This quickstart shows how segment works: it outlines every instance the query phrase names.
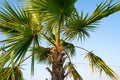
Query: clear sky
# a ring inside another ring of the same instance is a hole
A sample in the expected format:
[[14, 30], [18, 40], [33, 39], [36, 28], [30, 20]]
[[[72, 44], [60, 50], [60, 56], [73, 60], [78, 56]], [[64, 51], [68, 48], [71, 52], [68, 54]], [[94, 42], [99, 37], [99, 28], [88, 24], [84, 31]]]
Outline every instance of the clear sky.
[[[83, 47], [89, 50], [93, 50], [93, 52], [104, 60], [120, 77], [120, 12], [116, 12], [118, 13], [112, 14], [112, 15], [105, 18], [101, 20], [100, 25], [97, 26], [100, 27], [96, 29], [95, 32], [92, 32], [90, 33], [91, 37], [86, 39], [85, 41], [81, 43], [81, 42], [74, 41], [75, 45]], [[79, 50], [81, 49], [76, 49], [76, 56], [72, 59], [75, 65], [76, 65], [76, 70], [77, 68], [79, 72], [82, 76], [84, 80], [111, 80], [108, 76], [103, 73], [103, 74], [100, 78], [98, 72], [95, 72], [93, 75], [89, 68], [89, 66], [87, 60], [84, 59], [84, 55], [81, 55], [85, 53], [86, 52]], [[46, 65], [41, 64], [41, 65], [36, 62], [35, 67], [35, 76], [31, 78], [30, 73], [30, 60], [27, 60], [22, 67], [23, 69], [24, 67], [23, 72], [24, 78], [27, 80], [45, 80], [47, 77], [50, 80], [50, 74], [45, 70], [45, 66], [48, 66]], [[77, 4], [76, 2], [76, 7], [79, 12], [81, 12], [83, 10], [86, 14], [87, 12], [91, 14], [94, 9], [95, 8], [97, 3], [98, 3], [103, 0], [91, 0], [93, 1], [87, 0], [78, 0]], [[4, 38], [2, 36], [2, 35], [0, 35], [0, 39]], [[71, 79], [70, 79], [68, 80], [73, 80]], [[116, 1], [118, 0], [114, 0]]]

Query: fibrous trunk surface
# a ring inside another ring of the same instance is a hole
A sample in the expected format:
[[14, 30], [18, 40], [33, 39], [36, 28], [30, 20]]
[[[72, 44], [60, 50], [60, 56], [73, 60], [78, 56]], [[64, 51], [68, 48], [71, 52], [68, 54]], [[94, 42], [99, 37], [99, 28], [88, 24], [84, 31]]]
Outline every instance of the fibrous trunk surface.
[[63, 66], [65, 60], [63, 56], [66, 54], [64, 53], [63, 52], [58, 50], [59, 49], [52, 49], [51, 51], [51, 55], [49, 57], [49, 61], [51, 62], [52, 66], [52, 72], [49, 68], [48, 70], [51, 74], [51, 80], [64, 80], [64, 74], [65, 72]]

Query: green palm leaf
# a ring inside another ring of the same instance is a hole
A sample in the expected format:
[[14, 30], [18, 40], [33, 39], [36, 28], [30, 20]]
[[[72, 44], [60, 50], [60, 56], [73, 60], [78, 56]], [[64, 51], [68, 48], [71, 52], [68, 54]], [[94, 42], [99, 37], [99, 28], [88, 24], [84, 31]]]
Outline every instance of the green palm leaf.
[[73, 44], [66, 42], [62, 40], [61, 41], [61, 45], [65, 50], [66, 52], [72, 56], [76, 55], [75, 54], [75, 48]]
[[68, 27], [65, 27], [64, 32], [63, 36], [64, 35], [63, 39], [64, 38], [68, 40], [73, 40], [77, 38], [82, 40], [83, 39], [86, 37], [89, 37], [91, 35], [87, 32], [91, 31], [95, 30], [93, 29], [97, 27], [94, 25], [97, 25], [97, 23], [95, 23], [90, 25], [86, 25], [87, 20], [88, 16], [88, 15], [87, 13], [84, 17], [83, 13], [83, 11], [79, 17], [78, 13], [77, 12], [76, 16], [74, 16], [67, 20], [66, 26]]
[[31, 19], [31, 17], [28, 11], [24, 11], [26, 10], [24, 8], [20, 8], [18, 5], [18, 7], [14, 4], [10, 3], [12, 4], [8, 3], [9, 2], [5, 0], [5, 2], [4, 0], [2, 4], [1, 2], [1, 6], [2, 6], [4, 7], [1, 7], [0, 12], [0, 31], [5, 33], [6, 34], [14, 33], [15, 35], [16, 32], [20, 32], [24, 30], [22, 29], [29, 29], [28, 25], [29, 26], [31, 21], [30, 17]]
[[40, 62], [49, 62], [47, 60], [48, 56], [50, 53], [50, 49], [49, 48], [45, 48], [40, 46], [38, 47], [36, 47], [34, 51], [35, 51], [35, 58], [38, 62], [42, 63]]
[[23, 76], [19, 66], [14, 66], [16, 67], [10, 67], [4, 68], [0, 68], [0, 80], [23, 80]]
[[83, 80], [83, 79], [79, 73], [77, 71], [74, 66], [74, 63], [73, 65], [70, 61], [67, 65], [67, 69], [68, 73], [70, 76], [71, 77], [75, 80]]
[[[36, 15], [30, 14], [28, 10], [26, 8], [22, 7], [23, 8], [17, 7], [14, 3], [14, 5], [9, 3], [5, 0], [3, 3], [3, 6], [0, 11], [0, 27], [1, 31], [7, 35], [7, 38], [5, 40], [1, 41], [7, 45], [3, 48], [6, 50], [8, 50], [3, 54], [5, 55], [0, 58], [1, 62], [0, 61], [0, 66], [5, 66], [6, 62], [7, 64], [9, 63], [11, 64], [10, 58], [10, 54], [14, 51], [14, 64], [20, 63], [25, 57], [26, 53], [29, 49], [31, 47], [33, 47], [33, 49], [37, 46], [39, 45], [39, 37], [41, 37], [37, 35], [39, 35], [41, 30], [41, 26], [37, 23], [35, 23], [35, 21], [37, 22], [37, 18], [33, 19]], [[32, 53], [32, 64], [31, 64], [33, 68], [34, 60], [34, 50]], [[30, 69], [33, 70], [33, 69], [34, 68]]]
[[[15, 63], [16, 62], [20, 60], [21, 61], [25, 55], [27, 50], [28, 50], [29, 46], [31, 45], [32, 37], [30, 36], [26, 37], [28, 36], [24, 37], [21, 35], [18, 36], [14, 36], [13, 38], [13, 36], [9, 38], [8, 39], [3, 41], [5, 43], [6, 43], [8, 44], [4, 47], [9, 49], [5, 52], [7, 53], [3, 53], [5, 54], [5, 58], [4, 56], [3, 59], [9, 60], [10, 54], [13, 50], [15, 52], [14, 55], [16, 59]], [[24, 47], [23, 48], [23, 46], [24, 46]], [[6, 62], [5, 61], [5, 63], [6, 63]]]
[[62, 21], [66, 18], [68, 17], [73, 13], [74, 9], [74, 2], [75, 4], [76, 0], [51, 0], [53, 1], [49, 0], [38, 0], [40, 1], [36, 0], [32, 0], [33, 11], [37, 12], [41, 14], [42, 14], [43, 20], [45, 20], [46, 22], [46, 20], [51, 22], [52, 21], [57, 22], [55, 21], [59, 21], [62, 17]]
[[74, 16], [67, 20], [66, 25], [67, 26], [64, 30], [64, 38], [68, 40], [73, 40], [77, 38], [83, 40], [81, 39], [85, 39], [85, 38], [90, 36], [89, 31], [93, 31], [96, 27], [97, 26], [99, 21], [104, 18], [114, 13], [119, 11], [120, 9], [120, 5], [117, 3], [112, 3], [112, 0], [109, 1], [101, 2], [93, 12], [91, 16], [87, 15], [89, 14], [83, 15], [83, 12], [81, 12], [81, 15], [78, 15], [77, 11], [76, 13], [75, 11], [76, 15], [77, 16]]
[[96, 68], [99, 69], [101, 75], [102, 71], [103, 71], [109, 76], [113, 79], [117, 80], [118, 77], [116, 73], [107, 65], [106, 64], [102, 59], [91, 52], [87, 53], [88, 54], [84, 57], [87, 58], [89, 61], [89, 63], [93, 73]]
[[[16, 24], [14, 23], [19, 24], [21, 24], [26, 25], [24, 24], [29, 24], [30, 20], [29, 15], [26, 15], [29, 13], [25, 12], [25, 9], [19, 7], [15, 7], [17, 6], [12, 4], [14, 3], [9, 4], [11, 3], [8, 3], [8, 1], [4, 0], [2, 4], [0, 4], [4, 6], [5, 7], [1, 7], [0, 12], [0, 18], [1, 16], [0, 21], [2, 23], [7, 23], [8, 22], [14, 24], [12, 23]], [[17, 5], [18, 5], [18, 4], [17, 3]]]
[[108, 0], [106, 0], [105, 2], [101, 2], [97, 7], [92, 14], [87, 20], [86, 25], [89, 25], [98, 21], [102, 19], [103, 18], [107, 17], [113, 13], [118, 12], [120, 10], [120, 6], [118, 2], [114, 3], [112, 3], [113, 0], [106, 1]]
[[42, 35], [44, 39], [45, 39], [48, 44], [56, 46], [55, 45], [55, 39], [56, 41], [55, 36], [52, 32], [48, 31], [42, 34]]

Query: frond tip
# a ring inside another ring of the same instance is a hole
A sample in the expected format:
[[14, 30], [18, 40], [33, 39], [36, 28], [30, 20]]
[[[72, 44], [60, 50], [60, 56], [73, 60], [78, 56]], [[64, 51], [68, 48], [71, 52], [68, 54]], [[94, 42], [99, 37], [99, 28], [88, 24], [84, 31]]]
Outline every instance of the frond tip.
[[[79, 73], [77, 71], [74, 66], [74, 63], [73, 65], [70, 61], [67, 65], [68, 75], [69, 73], [70, 77], [73, 77], [73, 80], [83, 80], [83, 79]], [[66, 73], [66, 75], [67, 75], [67, 74]]]
[[110, 77], [114, 80], [118, 80], [118, 77], [116, 73], [104, 62], [101, 58], [97, 56], [93, 53], [92, 52], [88, 52], [86, 56], [84, 57], [88, 59], [90, 66], [92, 70], [93, 73], [96, 68], [99, 69], [100, 73], [101, 76], [102, 72], [103, 71]]

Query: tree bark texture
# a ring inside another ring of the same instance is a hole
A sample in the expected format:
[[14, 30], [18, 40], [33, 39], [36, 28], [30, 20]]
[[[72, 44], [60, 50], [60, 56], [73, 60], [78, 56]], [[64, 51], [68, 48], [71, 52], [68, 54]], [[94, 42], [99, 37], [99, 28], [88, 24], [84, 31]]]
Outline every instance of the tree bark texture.
[[56, 49], [52, 49], [51, 51], [51, 55], [49, 57], [49, 61], [51, 62], [52, 66], [52, 70], [48, 69], [48, 70], [51, 74], [51, 80], [64, 80], [64, 76], [65, 78], [64, 74], [65, 72], [63, 66], [65, 60], [64, 55], [66, 54], [61, 51], [55, 48]]

